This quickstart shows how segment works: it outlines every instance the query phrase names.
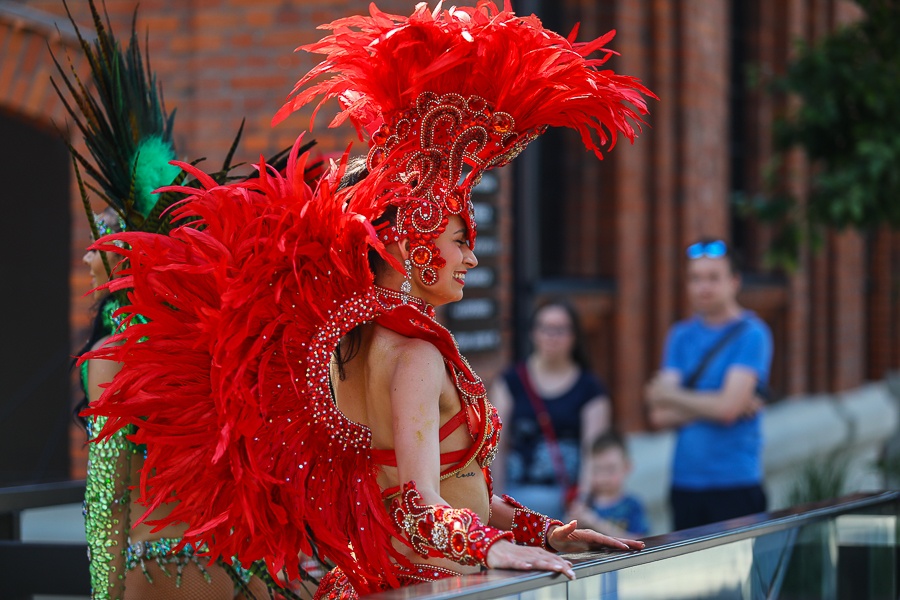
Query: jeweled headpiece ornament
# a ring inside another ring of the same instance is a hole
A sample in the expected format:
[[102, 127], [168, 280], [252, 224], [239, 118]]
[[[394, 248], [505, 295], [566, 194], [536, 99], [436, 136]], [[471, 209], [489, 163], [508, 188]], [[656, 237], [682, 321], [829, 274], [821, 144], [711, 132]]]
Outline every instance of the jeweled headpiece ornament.
[[[433, 242], [446, 227], [450, 215], [460, 215], [468, 226], [470, 244], [474, 245], [476, 231], [470, 193], [486, 170], [507, 164], [549, 126], [565, 126], [579, 131], [584, 145], [601, 158], [601, 146], [613, 147], [619, 132], [633, 141], [646, 109], [645, 96], [656, 97], [635, 78], [600, 68], [613, 52], [604, 47], [615, 32], [586, 43], [573, 43], [577, 28], [566, 38], [543, 28], [537, 16], [517, 17], [507, 0], [501, 12], [492, 1], [480, 0], [475, 8], [430, 9], [421, 2], [409, 18], [385, 14], [370, 4], [370, 15], [343, 18], [321, 28], [334, 32], [320, 41], [300, 48], [327, 57], [298, 82], [291, 98], [274, 117], [274, 123], [322, 95], [312, 119], [327, 99], [338, 98], [343, 109], [330, 124], [337, 127], [348, 119], [369, 142], [368, 169], [388, 171], [389, 189], [372, 189], [366, 178], [357, 185], [365, 193], [382, 195], [385, 204], [398, 206], [396, 225], [378, 230], [383, 243], [409, 239], [411, 258], [424, 284], [433, 284], [445, 262]], [[308, 84], [323, 74], [328, 78], [307, 88]], [[597, 51], [601, 57], [588, 58]]]

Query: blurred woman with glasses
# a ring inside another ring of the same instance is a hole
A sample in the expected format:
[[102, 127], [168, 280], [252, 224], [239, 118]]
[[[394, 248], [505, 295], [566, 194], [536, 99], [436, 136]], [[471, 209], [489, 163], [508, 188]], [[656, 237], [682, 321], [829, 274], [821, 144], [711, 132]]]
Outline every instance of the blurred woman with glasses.
[[503, 436], [494, 473], [498, 488], [545, 514], [562, 519], [568, 504], [578, 495], [578, 487], [587, 466], [581, 458], [591, 454], [585, 450], [591, 441], [611, 427], [611, 407], [606, 386], [590, 370], [578, 314], [572, 305], [562, 299], [553, 299], [539, 306], [532, 316], [530, 331], [532, 350], [526, 360], [507, 369], [493, 386], [491, 398], [501, 415], [507, 435]]

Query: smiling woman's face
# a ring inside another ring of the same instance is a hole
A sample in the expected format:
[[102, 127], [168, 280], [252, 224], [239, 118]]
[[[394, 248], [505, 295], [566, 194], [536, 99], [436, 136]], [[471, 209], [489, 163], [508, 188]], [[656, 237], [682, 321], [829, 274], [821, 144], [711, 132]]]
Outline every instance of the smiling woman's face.
[[435, 241], [435, 245], [438, 249], [442, 258], [446, 261], [446, 265], [438, 271], [438, 279], [434, 285], [428, 286], [422, 283], [415, 268], [411, 279], [412, 289], [412, 294], [435, 306], [441, 305], [462, 300], [467, 271], [478, 264], [477, 258], [469, 246], [467, 228], [462, 218], [456, 215], [451, 215], [445, 230]]

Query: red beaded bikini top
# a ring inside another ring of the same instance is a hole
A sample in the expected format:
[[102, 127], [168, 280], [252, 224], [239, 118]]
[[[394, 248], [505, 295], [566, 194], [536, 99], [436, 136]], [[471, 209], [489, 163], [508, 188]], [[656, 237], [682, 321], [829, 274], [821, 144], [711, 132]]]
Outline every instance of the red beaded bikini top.
[[[422, 339], [431, 343], [441, 352], [450, 377], [460, 396], [461, 408], [457, 413], [441, 426], [439, 434], [441, 442], [464, 423], [472, 439], [472, 445], [466, 448], [441, 454], [441, 480], [446, 479], [465, 469], [474, 459], [481, 467], [488, 483], [489, 496], [492, 492], [489, 466], [497, 454], [499, 435], [502, 425], [496, 409], [488, 400], [484, 384], [460, 352], [452, 334], [435, 320], [433, 308], [416, 298], [410, 298], [409, 304], [403, 304], [400, 294], [375, 286], [374, 299], [386, 311], [374, 319], [376, 323], [404, 336]], [[371, 449], [372, 460], [379, 465], [396, 466], [396, 455], [392, 449]], [[388, 488], [382, 493], [387, 497], [399, 492], [399, 488]]]

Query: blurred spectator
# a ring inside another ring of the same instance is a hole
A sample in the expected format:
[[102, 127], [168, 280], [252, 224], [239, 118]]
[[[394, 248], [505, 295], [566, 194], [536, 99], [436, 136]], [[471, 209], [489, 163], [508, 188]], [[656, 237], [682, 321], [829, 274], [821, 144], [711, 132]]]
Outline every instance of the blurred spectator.
[[641, 502], [633, 496], [625, 494], [624, 483], [631, 471], [631, 465], [624, 440], [618, 433], [611, 431], [598, 437], [592, 444], [589, 479], [587, 485], [587, 498], [576, 500], [570, 507], [567, 518], [577, 520], [580, 527], [587, 527], [615, 537], [639, 538], [647, 535], [649, 531], [645, 510]]
[[589, 443], [610, 426], [610, 404], [605, 385], [589, 371], [578, 316], [572, 305], [560, 300], [553, 300], [542, 305], [533, 314], [530, 331], [533, 351], [526, 361], [508, 368], [494, 384], [490, 398], [499, 411], [505, 425], [494, 473], [497, 489], [510, 495], [532, 509], [555, 518], [562, 518], [567, 505], [577, 493], [577, 486], [587, 466], [582, 466], [581, 455], [588, 456]]
[[687, 248], [687, 294], [696, 315], [671, 327], [666, 343], [662, 369], [645, 388], [651, 423], [659, 428], [676, 427], [678, 432], [673, 465], [671, 499], [675, 529], [683, 529], [763, 511], [767, 508], [762, 482], [761, 397], [769, 376], [772, 353], [771, 331], [756, 315], [740, 306], [737, 301], [741, 278], [733, 252], [722, 240], [701, 240]]

